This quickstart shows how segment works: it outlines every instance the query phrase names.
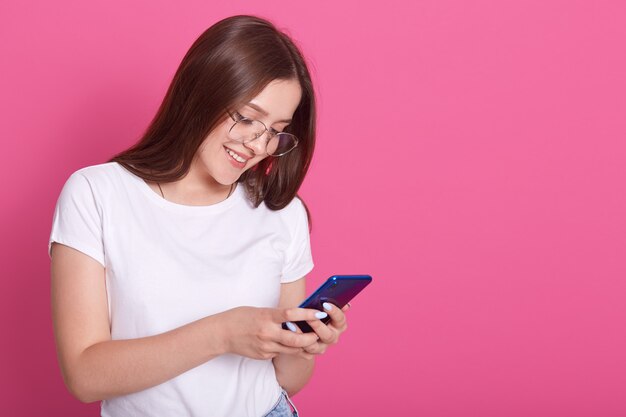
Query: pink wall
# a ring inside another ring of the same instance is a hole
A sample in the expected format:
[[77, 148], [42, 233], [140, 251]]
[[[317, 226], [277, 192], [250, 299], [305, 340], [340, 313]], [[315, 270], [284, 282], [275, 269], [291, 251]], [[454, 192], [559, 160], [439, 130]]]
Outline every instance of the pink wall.
[[201, 31], [222, 17], [240, 13], [259, 14], [288, 29], [310, 58], [319, 93], [319, 147], [302, 193], [314, 213], [313, 247], [316, 267], [309, 280], [311, 290], [332, 273], [371, 273], [376, 282], [357, 299], [350, 314], [350, 329], [339, 344], [321, 358], [313, 382], [295, 398], [305, 416], [407, 415], [426, 416], [626, 416], [626, 145], [626, 53], [626, 7], [622, 1], [464, 1], [440, 0], [388, 2], [374, 6], [359, 2], [204, 2], [109, 2], [60, 1], [4, 2], [0, 5], [0, 133], [2, 140], [1, 270], [0, 291], [0, 408], [6, 416], [61, 415], [97, 415], [97, 405], [79, 404], [65, 391], [56, 362], [49, 309], [49, 260], [46, 251], [54, 204], [64, 180], [77, 168], [101, 162], [133, 143], [152, 117], [183, 54]]

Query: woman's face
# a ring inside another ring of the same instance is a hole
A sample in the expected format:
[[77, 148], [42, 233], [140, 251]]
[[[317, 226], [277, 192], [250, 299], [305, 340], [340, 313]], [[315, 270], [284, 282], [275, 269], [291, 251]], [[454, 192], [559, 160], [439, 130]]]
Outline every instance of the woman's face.
[[[232, 117], [228, 117], [211, 132], [200, 146], [196, 155], [199, 168], [206, 172], [219, 184], [228, 185], [236, 182], [245, 171], [253, 167], [266, 157], [266, 141], [267, 133], [256, 140], [244, 144], [230, 139], [229, 131], [234, 122]], [[298, 80], [275, 80], [270, 83], [255, 97], [247, 105], [235, 110], [242, 116], [249, 119], [261, 121], [268, 128], [279, 132], [284, 130], [289, 124], [301, 98], [301, 90]], [[233, 157], [230, 153], [235, 153], [239, 158]]]

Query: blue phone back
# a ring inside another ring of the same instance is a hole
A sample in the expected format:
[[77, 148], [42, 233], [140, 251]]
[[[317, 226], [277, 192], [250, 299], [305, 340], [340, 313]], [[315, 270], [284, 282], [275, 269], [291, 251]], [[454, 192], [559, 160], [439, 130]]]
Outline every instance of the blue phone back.
[[[322, 304], [328, 302], [340, 308], [342, 308], [369, 284], [371, 283], [372, 277], [368, 275], [336, 275], [329, 278], [313, 293], [305, 300], [301, 303], [300, 308], [312, 308], [324, 311]], [[300, 328], [305, 333], [313, 331], [309, 325], [304, 321], [295, 322]], [[330, 320], [330, 316], [322, 320], [325, 324]]]

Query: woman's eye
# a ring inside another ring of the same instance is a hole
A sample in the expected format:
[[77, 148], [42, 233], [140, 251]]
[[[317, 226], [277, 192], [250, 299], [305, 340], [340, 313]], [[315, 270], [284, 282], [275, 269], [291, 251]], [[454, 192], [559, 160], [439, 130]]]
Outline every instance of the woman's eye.
[[252, 124], [253, 122], [253, 120], [244, 116], [237, 112], [234, 113], [234, 114], [237, 121], [241, 123], [248, 124]]

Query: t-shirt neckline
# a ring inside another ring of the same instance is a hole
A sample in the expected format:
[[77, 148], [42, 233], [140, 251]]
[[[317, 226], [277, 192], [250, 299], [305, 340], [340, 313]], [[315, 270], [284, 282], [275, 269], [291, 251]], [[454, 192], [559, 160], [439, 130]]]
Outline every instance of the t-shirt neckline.
[[113, 162], [127, 177], [129, 177], [132, 181], [151, 202], [163, 208], [168, 210], [186, 214], [209, 214], [223, 211], [233, 206], [238, 199], [245, 198], [243, 190], [244, 187], [237, 183], [234, 190], [228, 198], [219, 202], [209, 205], [205, 205], [195, 206], [179, 204], [165, 199], [153, 191], [144, 179], [131, 172], [119, 163]]

